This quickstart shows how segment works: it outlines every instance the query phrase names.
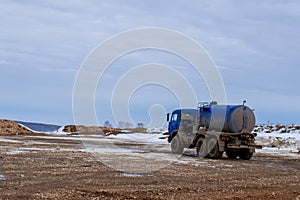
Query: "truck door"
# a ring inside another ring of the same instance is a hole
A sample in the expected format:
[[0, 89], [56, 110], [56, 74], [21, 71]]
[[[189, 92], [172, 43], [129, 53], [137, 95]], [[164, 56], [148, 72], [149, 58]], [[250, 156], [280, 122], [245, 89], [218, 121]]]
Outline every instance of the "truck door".
[[172, 114], [169, 124], [169, 134], [172, 135], [175, 130], [176, 132], [179, 128], [180, 122], [180, 111], [174, 111]]

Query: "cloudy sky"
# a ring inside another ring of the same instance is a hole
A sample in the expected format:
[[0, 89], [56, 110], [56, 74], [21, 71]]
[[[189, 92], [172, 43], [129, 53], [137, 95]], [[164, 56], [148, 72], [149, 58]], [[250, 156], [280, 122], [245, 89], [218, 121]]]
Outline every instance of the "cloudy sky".
[[[300, 2], [283, 0], [247, 1], [230, 0], [172, 1], [78, 1], [25, 1], [1, 0], [0, 5], [0, 86], [0, 118], [60, 124], [73, 123], [72, 104], [73, 87], [77, 73], [83, 61], [97, 45], [113, 35], [132, 29], [147, 27], [160, 27], [178, 31], [193, 39], [205, 48], [219, 69], [223, 79], [228, 102], [233, 104], [240, 103], [246, 99], [250, 107], [255, 109], [258, 123], [273, 123], [300, 124], [300, 91], [299, 86], [300, 64]], [[165, 64], [179, 71], [189, 80], [197, 95], [199, 101], [210, 101], [209, 96], [200, 77], [195, 76], [189, 65], [176, 56], [153, 50], [145, 50], [125, 56], [114, 63], [100, 82], [97, 90], [95, 107], [100, 125], [106, 120], [114, 121], [110, 106], [110, 95], [115, 83], [122, 74], [134, 66], [152, 62]], [[151, 123], [147, 112], [152, 105], [162, 104], [169, 113], [178, 106], [173, 94], [163, 88], [154, 85], [141, 88], [131, 97], [129, 109], [135, 122]]]

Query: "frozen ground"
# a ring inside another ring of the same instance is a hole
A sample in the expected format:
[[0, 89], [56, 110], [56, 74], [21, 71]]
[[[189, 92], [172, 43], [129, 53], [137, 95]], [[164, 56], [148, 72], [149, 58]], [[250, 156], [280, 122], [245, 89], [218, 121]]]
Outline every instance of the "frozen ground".
[[194, 150], [187, 150], [183, 156], [176, 156], [170, 153], [170, 145], [164, 140], [158, 139], [163, 135], [159, 134], [135, 133], [137, 134], [123, 134], [106, 136], [92, 135], [63, 135], [55, 134], [35, 136], [0, 136], [0, 199], [295, 199], [300, 198], [299, 186], [300, 182], [300, 158], [269, 153], [270, 149], [264, 149], [265, 152], [255, 154], [251, 160], [246, 161], [238, 159], [232, 160], [225, 157], [217, 160], [207, 159], [201, 159], [196, 156]]
[[261, 153], [265, 153], [284, 156], [292, 156], [299, 157], [300, 159], [300, 130], [296, 130], [294, 126], [287, 126], [285, 127], [276, 125], [272, 126], [259, 126], [254, 130], [257, 134], [256, 141], [259, 144], [263, 145], [263, 149], [257, 150], [257, 152]]

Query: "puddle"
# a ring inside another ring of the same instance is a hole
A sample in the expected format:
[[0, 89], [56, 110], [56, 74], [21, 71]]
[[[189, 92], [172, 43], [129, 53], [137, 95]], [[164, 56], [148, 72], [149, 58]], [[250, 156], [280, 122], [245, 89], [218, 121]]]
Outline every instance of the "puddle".
[[17, 177], [20, 178], [24, 178], [26, 176], [23, 174], [17, 174]]
[[6, 180], [6, 176], [2, 174], [0, 174], [0, 180]]
[[121, 173], [120, 176], [125, 177], [138, 177], [149, 176], [153, 176], [153, 174], [152, 173], [148, 174], [144, 174], [132, 173]]

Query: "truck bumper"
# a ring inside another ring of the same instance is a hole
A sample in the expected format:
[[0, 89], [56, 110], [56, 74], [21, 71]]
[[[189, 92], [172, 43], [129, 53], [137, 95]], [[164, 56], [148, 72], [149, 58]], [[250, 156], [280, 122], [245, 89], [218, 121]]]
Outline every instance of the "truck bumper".
[[262, 147], [262, 145], [240, 145], [228, 144], [227, 147], [230, 148], [238, 149], [245, 148], [252, 148], [261, 149]]
[[239, 145], [231, 144], [227, 144], [227, 148], [230, 149], [248, 149], [253, 152], [256, 150], [254, 149], [262, 149], [262, 145], [241, 145], [243, 144]]

